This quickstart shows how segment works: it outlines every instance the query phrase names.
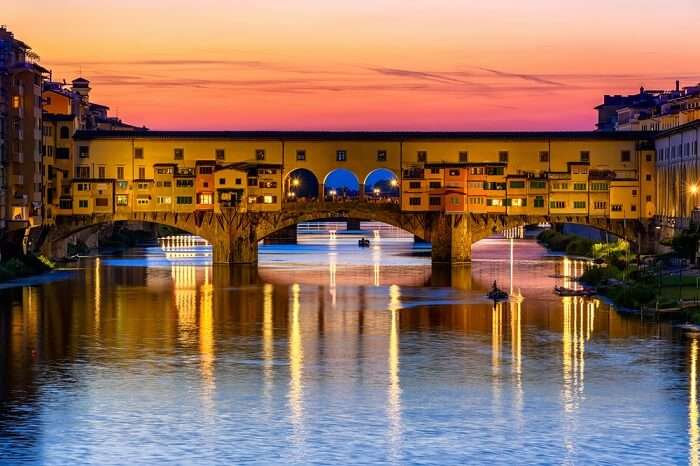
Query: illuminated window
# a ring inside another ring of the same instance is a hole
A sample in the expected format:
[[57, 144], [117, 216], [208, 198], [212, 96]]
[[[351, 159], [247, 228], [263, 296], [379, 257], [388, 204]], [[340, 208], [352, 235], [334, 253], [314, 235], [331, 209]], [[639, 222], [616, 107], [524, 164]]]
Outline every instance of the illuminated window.
[[201, 205], [211, 205], [213, 202], [213, 195], [210, 193], [200, 193], [196, 196], [198, 197], [198, 201], [197, 203]]
[[20, 106], [20, 97], [18, 96], [13, 96], [12, 99], [12, 105], [14, 109], [18, 109]]
[[276, 202], [276, 196], [267, 195], [263, 197], [263, 202], [266, 204], [271, 204]]
[[172, 198], [169, 196], [159, 196], [157, 199], [158, 204], [164, 205], [168, 205], [172, 204]]
[[499, 206], [499, 207], [503, 205], [503, 200], [501, 199], [487, 199], [486, 201], [486, 205], [489, 206]]
[[126, 195], [117, 195], [116, 198], [116, 205], [119, 206], [128, 206], [128, 196]]

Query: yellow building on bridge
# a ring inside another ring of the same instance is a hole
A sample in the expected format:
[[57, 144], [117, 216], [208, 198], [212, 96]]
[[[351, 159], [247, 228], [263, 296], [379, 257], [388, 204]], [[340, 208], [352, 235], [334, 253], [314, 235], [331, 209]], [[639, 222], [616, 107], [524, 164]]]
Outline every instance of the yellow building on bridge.
[[279, 212], [292, 198], [294, 174], [303, 169], [315, 175], [322, 198], [328, 197], [327, 176], [342, 167], [356, 176], [359, 197], [364, 197], [367, 180], [375, 170], [390, 170], [399, 186], [401, 211], [546, 216], [563, 215], [645, 220], [656, 215], [655, 149], [650, 135], [642, 132], [461, 132], [257, 132], [77, 131], [70, 161], [62, 160], [62, 194], [53, 199], [47, 221], [66, 216], [137, 212], [175, 212], [220, 211], [222, 207], [234, 207], [240, 212]]

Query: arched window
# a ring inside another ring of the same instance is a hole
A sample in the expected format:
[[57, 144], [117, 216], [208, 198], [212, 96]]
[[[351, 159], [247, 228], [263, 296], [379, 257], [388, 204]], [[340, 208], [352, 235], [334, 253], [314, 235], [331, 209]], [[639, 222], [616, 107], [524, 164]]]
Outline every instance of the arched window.
[[63, 139], [67, 139], [70, 137], [69, 132], [69, 128], [66, 126], [62, 126], [60, 129], [60, 138]]

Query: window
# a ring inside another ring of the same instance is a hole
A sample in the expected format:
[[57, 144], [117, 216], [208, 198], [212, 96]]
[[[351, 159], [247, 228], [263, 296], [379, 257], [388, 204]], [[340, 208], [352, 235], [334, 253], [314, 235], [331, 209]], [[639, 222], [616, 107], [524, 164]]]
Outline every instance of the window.
[[584, 191], [587, 190], [587, 184], [585, 183], [574, 183], [574, 190], [580, 191]]
[[182, 205], [187, 204], [192, 204], [192, 197], [190, 196], [177, 196], [176, 199], [176, 204]]
[[645, 178], [647, 182], [648, 181], [652, 181], [652, 175], [650, 174], [646, 174]]
[[263, 203], [266, 204], [271, 204], [276, 203], [278, 197], [270, 195], [266, 195], [264, 196], [263, 197]]
[[73, 208], [73, 204], [71, 199], [60, 199], [59, 202], [59, 208], [62, 209], [71, 209]]
[[77, 190], [82, 192], [85, 191], [90, 191], [90, 184], [88, 183], [78, 183], [77, 186]]
[[149, 188], [149, 187], [148, 183], [141, 182], [136, 184], [138, 190], [148, 190]]
[[212, 174], [213, 172], [214, 167], [212, 166], [202, 166], [200, 167], [199, 168], [199, 174]]
[[184, 160], [184, 149], [180, 148], [175, 148], [174, 151], [174, 160]]
[[138, 197], [137, 200], [137, 205], [138, 205], [142, 206], [147, 205], [150, 203], [150, 199], [147, 197]]
[[219, 178], [219, 184], [221, 185], [225, 185], [226, 183], [226, 179], [224, 178]]
[[511, 181], [510, 184], [510, 188], [515, 189], [524, 189], [525, 187], [525, 181]]
[[56, 156], [55, 158], [65, 160], [70, 159], [70, 150], [71, 149], [67, 148], [58, 147], [55, 152]]
[[637, 211], [636, 210], [636, 206], [637, 205], [633, 204], [630, 206], [630, 210], [633, 212]]
[[263, 149], [256, 149], [255, 152], [255, 159], [259, 161], [265, 160], [265, 150]]
[[120, 194], [116, 195], [116, 205], [119, 206], [127, 206], [128, 204], [128, 196], [123, 194]]
[[536, 196], [534, 200], [534, 207], [537, 208], [543, 208], [545, 205], [545, 201], [543, 197], [541, 196]]
[[424, 163], [427, 162], [427, 151], [417, 151], [417, 161], [420, 162]]
[[90, 157], [89, 156], [89, 146], [79, 146], [79, 157], [84, 158]]
[[108, 207], [109, 203], [109, 200], [106, 198], [96, 198], [95, 201], [95, 206], [98, 207]]
[[646, 195], [646, 200], [647, 202], [651, 202], [652, 200], [652, 196], [650, 195]]
[[487, 199], [486, 201], [486, 205], [489, 206], [493, 206], [498, 207], [503, 206], [503, 200], [501, 199]]
[[213, 195], [210, 193], [199, 193], [197, 196], [197, 203], [201, 205], [211, 205], [213, 202]]
[[504, 167], [487, 167], [486, 172], [487, 175], [492, 176], [502, 176], [504, 173]]
[[631, 160], [631, 152], [628, 150], [625, 150], [621, 151], [621, 161], [624, 162], [630, 162]]
[[128, 189], [128, 182], [123, 180], [117, 182], [117, 188], [121, 190], [125, 190]]
[[586, 202], [584, 201], [574, 201], [573, 203], [573, 207], [576, 209], [585, 209], [586, 207]]
[[89, 207], [89, 201], [85, 199], [82, 199], [78, 201], [78, 207], [84, 209], [85, 209]]
[[469, 160], [469, 153], [466, 151], [460, 151], [459, 154], [459, 162], [462, 163], [467, 163]]
[[235, 184], [238, 185], [242, 184], [242, 179], [240, 178], [236, 178], [235, 180]]
[[441, 182], [437, 181], [430, 181], [429, 184], [429, 188], [433, 189], [437, 189], [441, 188]]
[[595, 182], [591, 183], [591, 191], [608, 191], [608, 184], [606, 183]]
[[637, 196], [637, 190], [632, 190], [632, 196]]
[[653, 161], [653, 157], [651, 153], [647, 153], [646, 156], [646, 160], [647, 162], [651, 162]]
[[508, 161], [509, 156], [508, 151], [500, 151], [499, 154], [499, 162], [503, 163], [507, 163]]
[[429, 197], [429, 205], [432, 206], [440, 206], [441, 204], [441, 198], [438, 196], [433, 196]]
[[580, 161], [582, 162], [586, 162], [586, 163], [590, 162], [590, 152], [588, 151], [581, 151], [580, 154]]
[[172, 204], [172, 198], [169, 196], [158, 196], [157, 199], [157, 203], [160, 205], [168, 205]]
[[542, 162], [549, 162], [549, 152], [547, 151], [540, 151], [539, 154], [539, 161]]
[[80, 166], [76, 167], [76, 177], [79, 178], [89, 178], [90, 176], [90, 167], [88, 166]]
[[546, 181], [540, 180], [534, 180], [530, 182], [530, 188], [533, 189], [546, 189]]
[[513, 199], [508, 199], [508, 205], [510, 205], [514, 207], [525, 207], [527, 204], [527, 200], [523, 198], [511, 198]]
[[62, 139], [68, 139], [70, 136], [70, 131], [68, 127], [66, 126], [61, 126], [59, 132], [59, 137]]
[[306, 151], [302, 149], [296, 151], [296, 160], [299, 161], [305, 161], [306, 159]]
[[143, 148], [137, 147], [135, 147], [134, 150], [134, 158], [137, 159], [143, 159], [144, 157], [144, 152]]
[[459, 176], [460, 174], [460, 169], [450, 169], [448, 173], [450, 177], [451, 176]]
[[194, 183], [192, 179], [177, 179], [176, 182], [176, 187], [181, 188], [193, 187]]
[[215, 159], [221, 161], [225, 160], [225, 150], [223, 149], [216, 149], [215, 152]]
[[603, 210], [607, 208], [607, 202], [603, 201], [595, 201], [594, 204], [594, 209], [601, 210]]
[[337, 150], [336, 153], [336, 161], [346, 161], [347, 159], [347, 154], [345, 150]]
[[611, 206], [611, 210], [614, 212], [621, 212], [622, 210], [622, 204], [612, 204]]
[[421, 205], [421, 198], [419, 197], [413, 197], [409, 198], [409, 205], [413, 206], [417, 206]]
[[430, 170], [430, 173], [433, 174], [440, 174], [440, 169], [436, 167], [432, 167]]
[[105, 166], [99, 166], [98, 169], [98, 178], [100, 178], [102, 179], [106, 178], [106, 170]]
[[550, 208], [555, 209], [564, 209], [566, 204], [565, 201], [550, 201]]
[[161, 175], [166, 175], [173, 174], [173, 168], [171, 167], [156, 167], [155, 170], [156, 174]]
[[552, 185], [552, 189], [557, 190], [568, 190], [568, 183], [553, 183]]
[[377, 161], [380, 162], [386, 162], [387, 158], [387, 151], [385, 150], [378, 150], [377, 153]]
[[138, 178], [141, 179], [145, 179], [146, 177], [146, 171], [145, 167], [138, 167]]
[[275, 181], [260, 181], [259, 183], [259, 187], [264, 188], [276, 188], [277, 186], [277, 182]]
[[420, 189], [421, 185], [421, 182], [416, 181], [412, 181], [410, 182], [409, 183], [409, 189]]
[[121, 180], [125, 178], [124, 174], [125, 172], [125, 167], [121, 166], [118, 166], [117, 169], [117, 179]]

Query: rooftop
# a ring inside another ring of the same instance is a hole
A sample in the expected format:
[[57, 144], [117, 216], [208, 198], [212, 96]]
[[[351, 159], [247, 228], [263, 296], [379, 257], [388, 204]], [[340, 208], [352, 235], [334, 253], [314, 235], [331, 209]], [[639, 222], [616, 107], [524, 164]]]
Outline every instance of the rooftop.
[[633, 140], [648, 139], [654, 136], [653, 132], [639, 131], [622, 131], [610, 132], [588, 131], [506, 132], [450, 132], [390, 131], [386, 132], [378, 131], [166, 131], [136, 130], [130, 131], [85, 130], [76, 132], [75, 139], [80, 140], [107, 139], [174, 139], [178, 140], [189, 139], [231, 139], [244, 140], [255, 139], [278, 140], [375, 140], [379, 141], [402, 140], [448, 140], [469, 139], [474, 140], [491, 139], [514, 140], [550, 140], [554, 139], [563, 140], [579, 139], [598, 140]]

